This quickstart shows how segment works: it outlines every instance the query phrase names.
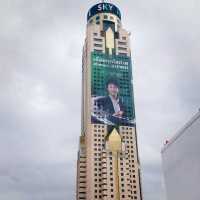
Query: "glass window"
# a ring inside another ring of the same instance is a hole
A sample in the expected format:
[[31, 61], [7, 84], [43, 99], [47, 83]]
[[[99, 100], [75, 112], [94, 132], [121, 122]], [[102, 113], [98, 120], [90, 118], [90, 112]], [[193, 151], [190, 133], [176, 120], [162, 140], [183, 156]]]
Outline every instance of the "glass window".
[[102, 42], [102, 39], [100, 38], [94, 38], [94, 41], [101, 42]]
[[118, 44], [121, 45], [128, 45], [126, 44], [128, 43], [124, 42], [119, 41]]
[[122, 47], [118, 47], [119, 50], [127, 51], [127, 48]]

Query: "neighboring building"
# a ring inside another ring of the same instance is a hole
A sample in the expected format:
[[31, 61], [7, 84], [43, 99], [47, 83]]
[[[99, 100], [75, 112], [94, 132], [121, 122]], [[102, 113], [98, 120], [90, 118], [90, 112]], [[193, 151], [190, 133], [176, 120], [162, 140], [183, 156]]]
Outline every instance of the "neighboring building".
[[77, 191], [76, 200], [142, 200], [140, 172], [140, 165], [138, 156], [138, 152], [133, 93], [131, 54], [129, 38], [131, 34], [122, 27], [121, 18], [121, 14], [118, 8], [112, 4], [103, 2], [93, 6], [89, 11], [87, 18], [87, 28], [82, 60], [83, 64], [82, 69], [82, 130], [78, 154], [77, 169]]
[[162, 150], [162, 155], [164, 174], [166, 188], [167, 198], [169, 200], [200, 200], [200, 188], [199, 190], [200, 184], [200, 112], [199, 112], [169, 141], [168, 141]]

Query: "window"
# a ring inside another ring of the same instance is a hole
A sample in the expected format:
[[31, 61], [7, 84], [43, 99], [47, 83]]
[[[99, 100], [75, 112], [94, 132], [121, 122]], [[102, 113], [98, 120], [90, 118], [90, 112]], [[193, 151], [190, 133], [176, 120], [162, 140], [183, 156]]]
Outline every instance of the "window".
[[126, 40], [126, 37], [124, 36], [123, 35], [122, 40]]
[[94, 49], [94, 51], [98, 53], [102, 53], [102, 50], [100, 50]]
[[108, 19], [108, 16], [106, 15], [104, 15], [104, 19]]
[[119, 55], [123, 56], [127, 56], [127, 54], [125, 53], [119, 53]]
[[94, 38], [94, 41], [101, 42], [102, 42], [102, 39], [100, 38]]
[[127, 48], [122, 47], [118, 47], [119, 50], [127, 51]]
[[118, 44], [121, 45], [128, 45], [126, 44], [128, 43], [124, 42], [119, 41]]

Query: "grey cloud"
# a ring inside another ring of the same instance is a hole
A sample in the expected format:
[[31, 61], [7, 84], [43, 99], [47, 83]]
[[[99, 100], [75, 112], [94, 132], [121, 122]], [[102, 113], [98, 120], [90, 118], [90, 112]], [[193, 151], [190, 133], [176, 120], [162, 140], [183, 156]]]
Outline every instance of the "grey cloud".
[[[80, 134], [81, 86], [81, 53], [85, 35], [86, 12], [91, 5], [97, 1], [91, 2], [55, 0], [30, 1], [24, 0], [14, 0], [12, 1], [0, 1], [0, 135], [0, 199], [30, 200], [75, 199], [75, 189], [76, 161], [78, 143], [78, 138]], [[199, 108], [200, 96], [197, 90], [199, 83], [199, 31], [199, 2], [194, 0], [190, 1], [181, 1], [181, 0], [162, 2], [156, 0], [144, 1], [116, 1], [115, 2], [123, 12], [123, 26], [132, 32], [132, 44], [134, 67], [134, 85], [140, 156], [142, 168], [144, 198], [150, 200], [164, 200], [164, 192], [161, 165], [160, 150], [165, 140], [173, 135], [176, 130]]]
[[[61, 163], [59, 164], [47, 164], [29, 165], [27, 164], [15, 167], [15, 169], [10, 168], [9, 174], [3, 176], [3, 183], [0, 183], [1, 187], [1, 192], [0, 197], [8, 196], [9, 198], [14, 197], [18, 192], [18, 196], [26, 197], [28, 199], [57, 199], [72, 198], [67, 191], [67, 189], [74, 191], [74, 187], [73, 184], [66, 180], [69, 175], [69, 171], [65, 170], [65, 168], [71, 168], [71, 164], [67, 163]], [[71, 171], [75, 172], [73, 169]]]

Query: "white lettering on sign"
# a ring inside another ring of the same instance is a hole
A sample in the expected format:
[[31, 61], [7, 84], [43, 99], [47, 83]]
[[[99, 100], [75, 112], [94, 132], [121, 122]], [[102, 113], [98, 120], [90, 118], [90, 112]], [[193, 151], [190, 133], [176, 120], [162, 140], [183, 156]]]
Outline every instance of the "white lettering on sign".
[[100, 11], [110, 11], [108, 10], [112, 11], [113, 7], [113, 5], [107, 4], [99, 4], [97, 10]]
[[130, 62], [126, 61], [111, 59], [102, 58], [98, 56], [96, 57], [94, 57], [93, 60], [93, 65], [97, 67], [112, 68], [120, 69], [124, 70], [128, 70], [129, 68], [129, 63]]
[[113, 6], [114, 5], [109, 5], [110, 10], [112, 10]]
[[102, 9], [102, 4], [99, 4], [98, 7], [98, 9], [96, 10], [101, 11]]
[[103, 11], [106, 10], [108, 10], [108, 5], [107, 4], [103, 4]]

